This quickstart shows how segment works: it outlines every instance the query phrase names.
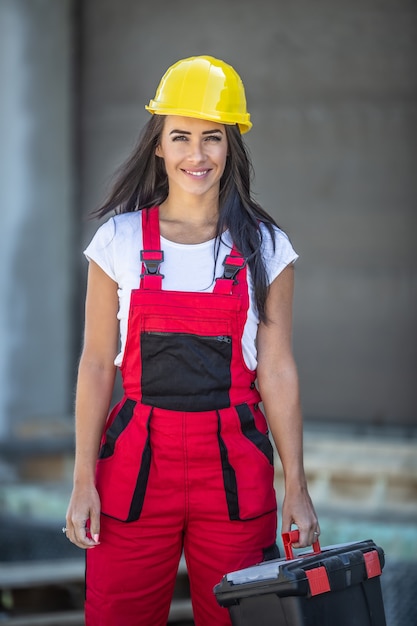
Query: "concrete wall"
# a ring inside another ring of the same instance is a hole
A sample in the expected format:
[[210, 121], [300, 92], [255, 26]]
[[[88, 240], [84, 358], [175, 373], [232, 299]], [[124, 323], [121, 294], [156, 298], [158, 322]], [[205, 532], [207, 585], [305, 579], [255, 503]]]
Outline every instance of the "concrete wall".
[[[161, 0], [157, 6], [133, 0], [1, 0], [0, 5], [0, 150], [2, 203], [0, 221], [0, 438], [40, 419], [71, 414], [76, 357], [81, 341], [85, 267], [82, 250], [98, 225], [87, 220], [88, 212], [99, 203], [112, 172], [130, 151], [148, 115], [144, 109], [166, 68], [181, 57], [208, 52], [233, 64], [244, 78], [254, 129], [246, 136], [255, 167], [254, 189], [258, 198], [290, 235], [298, 252], [294, 345], [300, 372], [305, 417], [332, 421], [350, 420], [370, 424], [416, 424], [417, 316], [416, 175], [416, 76], [417, 6], [412, 0], [294, 1], [211, 0], [210, 4]], [[74, 74], [81, 79], [75, 92]]]
[[73, 360], [71, 341], [73, 309], [72, 302], [72, 200], [71, 71], [71, 27], [70, 0], [2, 0], [0, 4], [0, 137], [1, 189], [0, 238], [0, 437], [19, 430], [24, 423], [39, 417], [56, 417], [68, 413], [72, 392], [70, 383]]
[[[416, 424], [417, 314], [416, 178], [415, 174], [416, 120], [416, 34], [417, 6], [410, 0], [363, 0], [354, 2], [257, 0], [213, 0], [209, 3], [159, 1], [157, 6], [132, 0], [85, 0], [82, 4], [82, 209], [87, 214], [101, 199], [110, 174], [129, 152], [147, 115], [142, 106], [148, 102], [166, 68], [180, 58], [195, 54], [212, 54], [230, 62], [242, 75], [255, 128], [246, 136], [257, 174], [253, 185], [258, 198], [288, 232], [301, 256], [297, 269], [294, 345], [301, 379], [305, 418], [348, 420], [377, 424]], [[88, 241], [97, 225], [86, 222], [82, 244]]]

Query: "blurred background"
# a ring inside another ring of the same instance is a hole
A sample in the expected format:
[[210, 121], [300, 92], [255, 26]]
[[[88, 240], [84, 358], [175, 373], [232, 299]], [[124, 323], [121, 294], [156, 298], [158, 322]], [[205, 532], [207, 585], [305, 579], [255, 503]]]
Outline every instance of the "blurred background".
[[[371, 538], [385, 550], [386, 564], [381, 578], [388, 626], [417, 626], [415, 591], [417, 583], [417, 164], [417, 6], [414, 0], [213, 0], [209, 3], [159, 0], [157, 4], [127, 0], [0, 0], [0, 153], [1, 191], [0, 226], [0, 618], [7, 624], [81, 624], [83, 556], [61, 534], [71, 487], [73, 448], [73, 405], [76, 368], [82, 342], [86, 265], [82, 252], [99, 225], [88, 216], [103, 198], [113, 172], [129, 153], [148, 114], [144, 109], [166, 69], [179, 58], [208, 53], [232, 64], [243, 78], [254, 129], [245, 137], [254, 165], [253, 187], [257, 200], [271, 213], [290, 237], [300, 257], [296, 267], [294, 348], [300, 374], [305, 425], [305, 464], [322, 531], [322, 546]], [[191, 616], [184, 571], [170, 617], [174, 622]], [[276, 480], [278, 503], [282, 500], [282, 475], [277, 461]]]

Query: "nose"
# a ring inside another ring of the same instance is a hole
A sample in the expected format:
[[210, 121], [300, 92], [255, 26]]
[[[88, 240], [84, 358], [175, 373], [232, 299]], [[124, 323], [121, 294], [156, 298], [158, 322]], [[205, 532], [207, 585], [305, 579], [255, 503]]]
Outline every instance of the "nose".
[[200, 140], [196, 140], [189, 143], [190, 150], [189, 151], [189, 158], [192, 162], [199, 163], [206, 159], [206, 154], [204, 150], [204, 144]]

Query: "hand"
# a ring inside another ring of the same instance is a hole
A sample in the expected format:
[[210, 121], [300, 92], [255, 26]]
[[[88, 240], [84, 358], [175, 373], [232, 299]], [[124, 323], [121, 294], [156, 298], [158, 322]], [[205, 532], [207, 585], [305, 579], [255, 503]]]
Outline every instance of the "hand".
[[296, 487], [298, 488], [287, 489], [282, 508], [282, 532], [289, 532], [293, 524], [297, 526], [299, 531], [299, 542], [292, 544], [296, 548], [301, 548], [312, 545], [317, 539], [320, 534], [320, 529], [314, 507], [306, 487]]
[[99, 545], [100, 521], [100, 501], [98, 493], [94, 485], [90, 485], [86, 487], [74, 487], [68, 508], [66, 518], [66, 535], [69, 540], [80, 548], [86, 549], [95, 547]]

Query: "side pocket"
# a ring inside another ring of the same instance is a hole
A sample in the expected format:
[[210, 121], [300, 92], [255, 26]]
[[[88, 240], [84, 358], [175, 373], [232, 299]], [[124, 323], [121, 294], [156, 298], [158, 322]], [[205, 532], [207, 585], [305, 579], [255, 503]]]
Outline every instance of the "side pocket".
[[222, 470], [224, 487], [228, 509], [229, 517], [232, 520], [239, 520], [239, 504], [237, 487], [236, 474], [234, 469], [230, 463], [228, 457], [228, 451], [221, 434], [221, 423], [220, 416], [218, 413], [218, 442], [219, 446]]
[[255, 423], [255, 418], [250, 408], [247, 404], [243, 404], [236, 406], [237, 415], [238, 414], [241, 426], [242, 434], [258, 448], [262, 452], [272, 466], [274, 461], [273, 454], [273, 450], [272, 445], [267, 435], [261, 432], [257, 427]]
[[149, 427], [152, 411], [151, 407], [145, 407], [128, 398], [124, 403], [110, 425], [104, 436], [96, 468], [96, 484], [101, 500], [101, 510], [103, 514], [125, 522], [135, 521], [139, 518], [142, 510], [149, 476], [151, 457]]
[[[247, 403], [218, 412], [219, 419], [218, 438], [222, 467], [224, 487], [230, 520], [247, 520], [254, 519], [275, 511], [277, 507], [274, 485], [273, 448], [266, 431], [265, 419], [261, 412], [254, 414]], [[265, 432], [261, 431], [259, 427], [262, 423], [265, 427]]]
[[127, 398], [121, 407], [114, 417], [110, 415], [110, 424], [105, 432], [99, 454], [99, 459], [104, 459], [112, 456], [115, 450], [115, 446], [118, 439], [122, 432], [125, 430], [133, 416], [134, 409], [136, 405], [136, 401]]

